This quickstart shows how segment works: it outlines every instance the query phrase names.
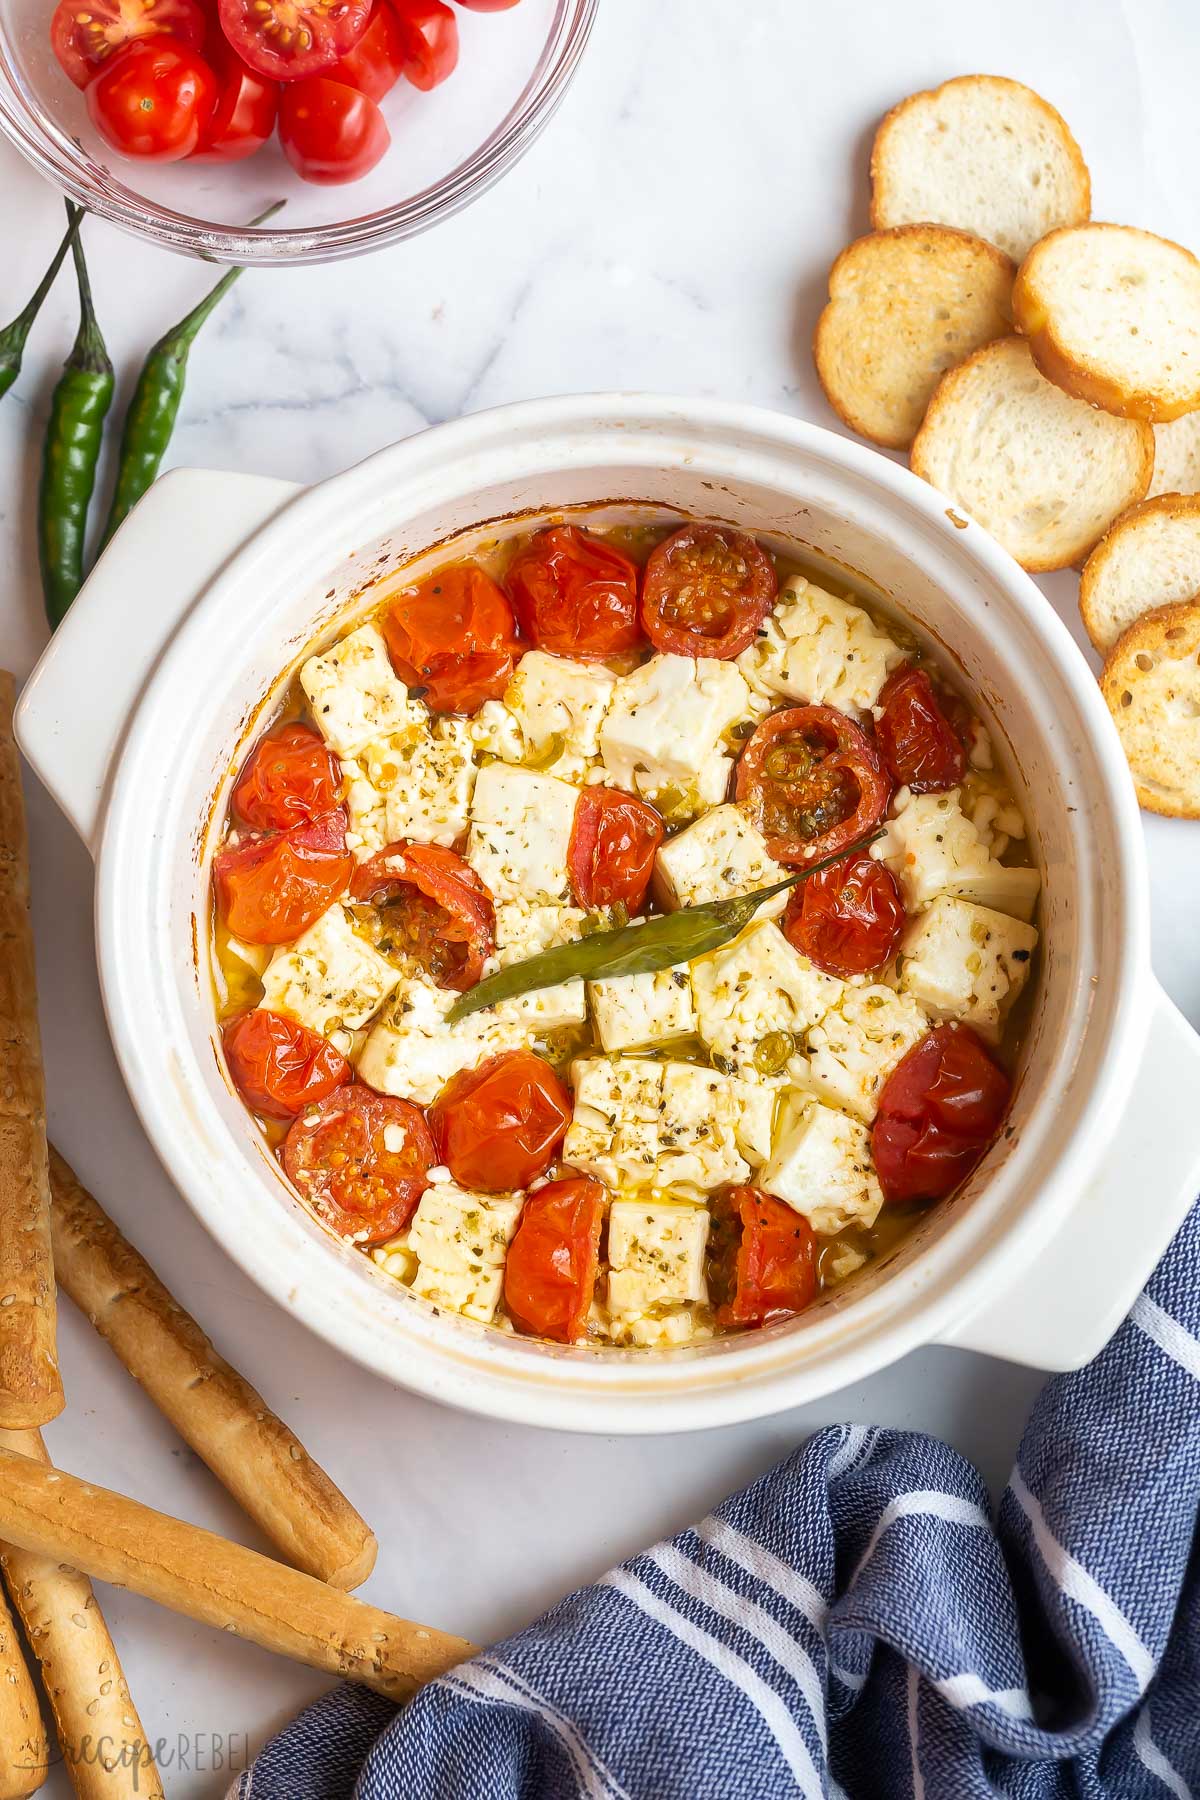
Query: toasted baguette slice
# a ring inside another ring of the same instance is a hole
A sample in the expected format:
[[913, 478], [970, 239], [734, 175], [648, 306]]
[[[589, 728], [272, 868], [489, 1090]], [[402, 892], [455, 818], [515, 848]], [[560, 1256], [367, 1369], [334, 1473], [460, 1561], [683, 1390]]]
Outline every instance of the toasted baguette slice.
[[1141, 617], [1118, 639], [1101, 673], [1101, 690], [1117, 725], [1142, 808], [1158, 813], [1187, 819], [1200, 816], [1200, 598], [1157, 608]]
[[1132, 226], [1092, 223], [1053, 232], [1034, 247], [1021, 266], [1012, 297], [1015, 325], [1028, 339], [1041, 372], [1070, 394], [1120, 416], [1164, 423], [1200, 407], [1200, 261], [1183, 247]]
[[1087, 554], [1115, 517], [1145, 494], [1153, 464], [1153, 435], [1150, 426], [1111, 417], [1070, 398], [1039, 374], [1024, 340], [1010, 336], [981, 348], [941, 379], [911, 450], [911, 468], [974, 516], [1028, 571], [1041, 572], [1069, 566]]
[[1074, 138], [1058, 112], [1028, 87], [1003, 77], [971, 75], [952, 79], [936, 89], [915, 94], [892, 109], [878, 128], [871, 155], [871, 223], [876, 230], [926, 220], [959, 227], [993, 243], [1018, 262], [1050, 230], [1084, 221], [1091, 215], [1090, 173]]
[[1187, 600], [1200, 593], [1200, 497], [1170, 494], [1144, 500], [1117, 519], [1090, 555], [1082, 571], [1079, 602], [1082, 619], [1093, 644], [1102, 655], [1109, 653], [1119, 637], [1144, 613], [1164, 605]]
[[852, 429], [886, 447], [905, 448], [913, 441], [939, 377], [979, 346], [1011, 332], [1009, 305], [1015, 266], [1010, 259], [988, 242], [943, 225], [915, 224], [866, 236], [849, 245], [834, 262], [829, 279], [830, 300], [819, 319], [813, 343], [817, 373], [832, 407]]
[[1155, 426], [1155, 463], [1149, 496], [1168, 493], [1189, 494], [1200, 491], [1200, 411], [1180, 416], [1177, 420]]

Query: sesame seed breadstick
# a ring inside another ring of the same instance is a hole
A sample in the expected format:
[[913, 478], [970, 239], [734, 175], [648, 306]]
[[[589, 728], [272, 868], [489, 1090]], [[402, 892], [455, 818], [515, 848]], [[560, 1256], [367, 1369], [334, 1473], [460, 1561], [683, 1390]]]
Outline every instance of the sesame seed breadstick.
[[50, 1244], [45, 1105], [30, 908], [26, 826], [17, 751], [12, 729], [15, 686], [12, 675], [0, 670], [0, 1046], [0, 1289], [0, 1426], [22, 1428], [43, 1425], [62, 1411], [64, 1399], [56, 1352], [54, 1280]]
[[[118, 1655], [87, 1576], [55, 1559], [0, 1543], [0, 1568], [40, 1668], [66, 1767], [79, 1800], [163, 1800], [163, 1790], [147, 1738], [128, 1689]], [[0, 1447], [49, 1465], [50, 1459], [38, 1432], [0, 1432]]]
[[24, 1800], [42, 1786], [49, 1768], [49, 1749], [35, 1688], [20, 1643], [16, 1626], [0, 1589], [0, 1800]]
[[353, 1589], [368, 1577], [378, 1552], [375, 1536], [355, 1509], [254, 1388], [219, 1355], [201, 1328], [173, 1297], [55, 1150], [50, 1150], [52, 1240], [58, 1281], [167, 1418], [289, 1562], [335, 1587]]
[[364, 1684], [398, 1701], [475, 1653], [466, 1641], [397, 1617], [289, 1567], [186, 1522], [155, 1511], [131, 1499], [0, 1448], [0, 1538], [30, 1551], [67, 1561], [97, 1579], [121, 1585], [175, 1611], [320, 1670]]

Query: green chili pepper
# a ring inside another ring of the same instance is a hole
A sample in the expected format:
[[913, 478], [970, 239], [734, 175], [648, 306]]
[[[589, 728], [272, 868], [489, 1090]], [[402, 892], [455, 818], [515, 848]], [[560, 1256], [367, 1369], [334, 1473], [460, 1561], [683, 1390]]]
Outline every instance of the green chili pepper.
[[27, 305], [9, 325], [0, 330], [0, 398], [15, 383], [20, 371], [23, 353], [30, 330], [77, 232], [83, 216], [82, 208], [68, 207], [70, 223], [50, 265]]
[[884, 834], [880, 830], [770, 886], [739, 897], [688, 907], [615, 930], [601, 931], [505, 967], [465, 992], [451, 1007], [446, 1018], [452, 1024], [502, 1000], [581, 977], [592, 980], [627, 977], [675, 967], [716, 950], [739, 934], [766, 900], [851, 855], [861, 853]]
[[71, 241], [80, 298], [80, 323], [76, 339], [52, 396], [44, 448], [38, 504], [39, 553], [46, 613], [53, 629], [61, 622], [83, 581], [83, 560], [88, 510], [94, 485], [104, 422], [113, 394], [113, 371], [94, 312], [89, 280], [79, 235]]
[[[155, 479], [173, 434], [183, 394], [190, 350], [199, 332], [243, 270], [239, 266], [228, 270], [204, 299], [158, 341], [146, 357], [123, 423], [115, 488], [101, 540], [103, 549], [126, 516]], [[251, 221], [252, 226], [263, 223], [285, 204], [280, 200]]]

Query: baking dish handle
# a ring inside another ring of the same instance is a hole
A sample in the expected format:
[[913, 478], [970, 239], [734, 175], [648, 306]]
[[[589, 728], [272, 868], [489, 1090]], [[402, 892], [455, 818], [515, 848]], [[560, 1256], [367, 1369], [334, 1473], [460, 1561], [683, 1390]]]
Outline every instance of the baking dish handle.
[[1077, 1368], [1097, 1354], [1122, 1322], [1200, 1191], [1200, 1038], [1148, 973], [1153, 990], [1150, 1027], [1142, 1060], [1119, 1128], [1102, 1166], [1063, 1225], [1005, 1295], [938, 1340], [1051, 1372]]

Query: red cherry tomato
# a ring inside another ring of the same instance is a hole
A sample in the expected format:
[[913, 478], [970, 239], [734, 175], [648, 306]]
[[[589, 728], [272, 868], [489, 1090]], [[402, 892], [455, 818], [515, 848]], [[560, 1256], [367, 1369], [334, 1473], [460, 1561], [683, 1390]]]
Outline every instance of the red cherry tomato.
[[378, 163], [390, 145], [390, 133], [377, 104], [366, 95], [331, 78], [317, 77], [289, 83], [283, 91], [279, 111], [279, 137], [285, 156], [302, 179], [318, 185], [335, 185], [360, 179]]
[[405, 41], [395, 14], [385, 0], [377, 0], [367, 29], [354, 48], [336, 64], [336, 81], [353, 88], [377, 103], [393, 88], [403, 73], [406, 56]]
[[165, 34], [188, 47], [200, 50], [205, 38], [205, 15], [193, 0], [96, 0], [61, 0], [52, 17], [50, 32], [52, 48], [59, 64], [77, 87], [85, 89], [99, 69], [131, 42]]
[[644, 642], [638, 619], [638, 570], [631, 560], [603, 540], [574, 526], [556, 525], [538, 532], [511, 564], [506, 578], [522, 633], [536, 648], [578, 659], [604, 658], [640, 648]]
[[192, 160], [203, 162], [231, 162], [241, 160], [255, 153], [267, 142], [275, 128], [278, 106], [279, 86], [246, 65], [225, 42], [218, 26], [214, 28], [206, 54], [218, 80], [218, 94], [213, 114], [201, 133], [197, 149], [192, 154]]
[[350, 1064], [334, 1046], [298, 1022], [261, 1008], [255, 1008], [228, 1022], [223, 1029], [223, 1043], [229, 1071], [243, 1099], [252, 1110], [264, 1118], [289, 1120], [339, 1086], [354, 1080]]
[[440, 571], [399, 593], [384, 620], [383, 630], [396, 673], [408, 686], [421, 689], [426, 704], [435, 712], [473, 713], [488, 699], [500, 699], [511, 678], [519, 647], [512, 607], [502, 589], [483, 570], [472, 564], [458, 564]]
[[749, 1186], [734, 1188], [719, 1199], [715, 1207], [714, 1281], [717, 1323], [727, 1326], [757, 1326], [801, 1312], [813, 1299], [817, 1290], [816, 1239], [807, 1219], [773, 1197]]
[[950, 1023], [936, 1027], [907, 1053], [884, 1085], [872, 1131], [872, 1154], [886, 1201], [905, 1202], [940, 1199], [959, 1186], [993, 1143], [1009, 1105], [1011, 1085], [1007, 1074], [993, 1059], [979, 1037], [965, 1025]]
[[905, 914], [898, 883], [890, 870], [867, 855], [859, 855], [814, 874], [792, 892], [783, 921], [783, 931], [793, 946], [821, 969], [844, 978], [881, 970], [892, 957], [904, 926]]
[[195, 151], [216, 107], [217, 82], [210, 68], [195, 50], [164, 35], [135, 41], [104, 65], [86, 89], [86, 105], [93, 125], [109, 145], [123, 155], [161, 161], [180, 160]]
[[656, 547], [647, 562], [643, 586], [642, 621], [647, 636], [659, 652], [694, 657], [731, 659], [750, 645], [777, 595], [778, 585], [773, 562], [752, 537], [739, 531], [710, 524], [695, 524], [682, 527]]
[[380, 1095], [360, 1084], [339, 1087], [294, 1121], [281, 1154], [286, 1173], [317, 1217], [341, 1236], [365, 1248], [385, 1241], [404, 1229], [428, 1183], [426, 1175], [435, 1158], [433, 1142], [421, 1111], [402, 1099]]
[[422, 92], [432, 90], [452, 73], [458, 62], [459, 42], [457, 21], [450, 7], [439, 0], [390, 0], [400, 28], [405, 56], [404, 72], [407, 79]]
[[246, 825], [257, 830], [285, 830], [336, 809], [341, 799], [342, 779], [340, 769], [317, 732], [307, 725], [293, 721], [279, 726], [260, 739], [243, 768], [231, 796], [231, 808]]
[[882, 712], [876, 727], [877, 742], [884, 762], [897, 784], [908, 786], [915, 793], [941, 791], [959, 785], [965, 773], [966, 759], [963, 745], [942, 706], [928, 673], [909, 664], [897, 670], [889, 679], [878, 697]]
[[892, 787], [871, 741], [853, 721], [830, 706], [809, 706], [784, 710], [765, 719], [747, 743], [737, 766], [736, 795], [766, 839], [773, 857], [786, 864], [802, 866], [833, 855], [871, 832], [884, 815]]
[[578, 798], [568, 850], [568, 866], [572, 888], [578, 906], [589, 909], [623, 904], [631, 915], [642, 909], [656, 854], [665, 832], [661, 816], [647, 803], [619, 789], [597, 786], [583, 789]]
[[366, 32], [370, 17], [371, 0], [217, 0], [221, 30], [235, 51], [250, 68], [269, 79], [287, 82], [322, 73], [350, 52]]
[[583, 1334], [593, 1297], [598, 1265], [598, 1244], [604, 1212], [605, 1190], [599, 1182], [581, 1176], [551, 1182], [528, 1197], [505, 1262], [504, 1292], [507, 1308], [519, 1330], [561, 1343], [573, 1343]]
[[386, 847], [358, 868], [351, 884], [351, 894], [376, 909], [376, 944], [384, 954], [413, 956], [440, 987], [460, 992], [478, 982], [484, 961], [494, 950], [495, 913], [492, 897], [474, 869], [451, 849], [433, 845], [399, 842]]
[[305, 825], [222, 848], [213, 860], [213, 875], [219, 908], [232, 934], [254, 944], [274, 945], [290, 942], [312, 924], [347, 887], [355, 870], [355, 859], [345, 846], [346, 813], [339, 809]]
[[448, 1082], [427, 1115], [439, 1156], [462, 1186], [480, 1192], [513, 1191], [527, 1186], [548, 1168], [571, 1119], [571, 1103], [567, 1092], [549, 1065], [528, 1050], [518, 1050], [494, 1056], [475, 1069], [462, 1071]]

